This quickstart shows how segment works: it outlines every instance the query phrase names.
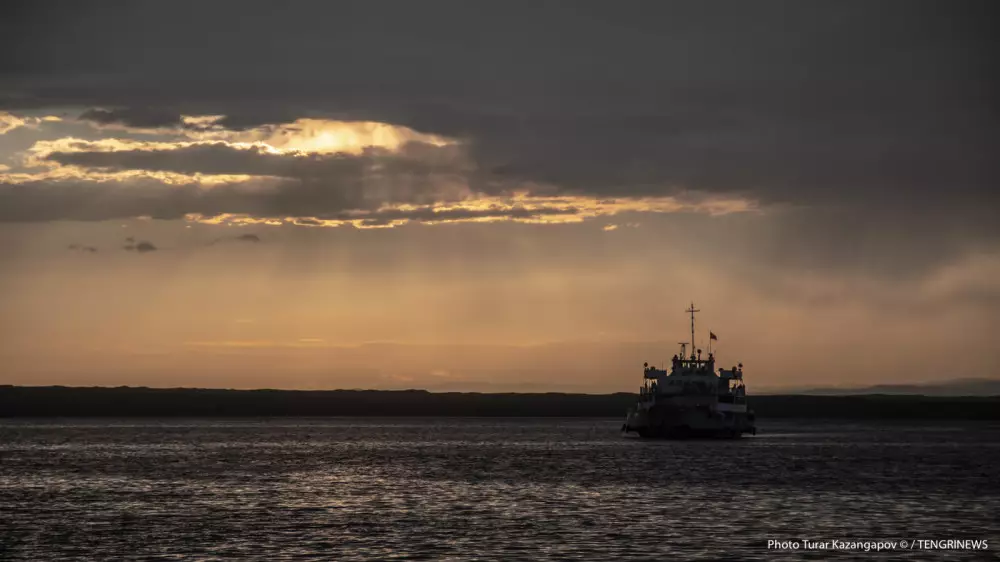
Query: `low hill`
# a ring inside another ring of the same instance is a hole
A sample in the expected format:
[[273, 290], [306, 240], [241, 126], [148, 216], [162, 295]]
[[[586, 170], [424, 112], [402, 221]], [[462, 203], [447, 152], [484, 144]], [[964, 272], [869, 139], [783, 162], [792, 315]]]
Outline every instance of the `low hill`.
[[[187, 416], [202, 417], [229, 416], [516, 416], [539, 417], [622, 417], [637, 397], [633, 394], [623, 393], [601, 395], [548, 393], [437, 393], [420, 390], [396, 391], [347, 390], [319, 391], [190, 389], [158, 389], [139, 387], [38, 387], [0, 386], [0, 417], [67, 417], [78, 416], [149, 417]], [[1000, 397], [964, 397], [867, 395], [853, 396], [765, 395], [751, 397], [750, 404], [760, 418], [913, 419], [959, 419], [1000, 420]]]
[[913, 384], [889, 384], [850, 388], [835, 388], [831, 387], [808, 389], [798, 392], [802, 394], [825, 395], [891, 394], [896, 395], [955, 396], [1000, 396], [1000, 380], [981, 378], [968, 378], [944, 381], [937, 383]]

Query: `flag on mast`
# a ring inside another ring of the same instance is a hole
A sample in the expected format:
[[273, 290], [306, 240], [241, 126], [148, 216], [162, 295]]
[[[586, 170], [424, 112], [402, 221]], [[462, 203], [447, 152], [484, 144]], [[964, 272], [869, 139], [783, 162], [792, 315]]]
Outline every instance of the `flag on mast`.
[[718, 340], [717, 336], [712, 332], [710, 330], [710, 340]]

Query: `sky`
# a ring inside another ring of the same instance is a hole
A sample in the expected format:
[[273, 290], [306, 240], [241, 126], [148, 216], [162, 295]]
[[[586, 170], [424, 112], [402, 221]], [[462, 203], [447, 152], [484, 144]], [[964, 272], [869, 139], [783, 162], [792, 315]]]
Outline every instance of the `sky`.
[[0, 384], [258, 388], [424, 388], [434, 390], [612, 392], [637, 388], [643, 363], [663, 364], [690, 338], [687, 306], [698, 306], [696, 345], [707, 352], [709, 329], [721, 364], [743, 363], [749, 390], [925, 382], [968, 377], [1000, 378], [1000, 157], [1000, 93], [996, 2], [848, 1], [835, 2], [121, 2], [6, 2], [0, 11], [0, 175]]

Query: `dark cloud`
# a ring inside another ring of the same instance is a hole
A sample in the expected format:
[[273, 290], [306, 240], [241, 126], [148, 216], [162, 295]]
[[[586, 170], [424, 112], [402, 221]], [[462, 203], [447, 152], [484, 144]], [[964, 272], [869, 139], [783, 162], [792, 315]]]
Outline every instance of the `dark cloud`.
[[[19, 184], [0, 184], [0, 222], [31, 222], [65, 220], [98, 221], [144, 216], [165, 220], [181, 219], [190, 213], [213, 217], [228, 213], [258, 217], [311, 217], [322, 220], [365, 220], [368, 226], [387, 224], [395, 220], [438, 221], [477, 218], [511, 218], [526, 219], [579, 213], [576, 209], [548, 207], [537, 209], [494, 207], [483, 209], [454, 209], [437, 211], [424, 207], [413, 210], [381, 209], [386, 202], [432, 203], [439, 198], [401, 192], [405, 197], [375, 198], [369, 192], [378, 190], [378, 184], [354, 185], [348, 190], [331, 183], [293, 179], [266, 186], [241, 183], [225, 184], [206, 189], [197, 184], [167, 184], [152, 180], [142, 180], [140, 188], [132, 181], [126, 183], [113, 181], [38, 181]], [[298, 222], [305, 225], [315, 222], [307, 219]], [[383, 195], [392, 193], [383, 189]]]
[[[8, 38], [23, 55], [5, 65], [10, 70], [4, 97], [9, 107], [77, 104], [120, 108], [101, 113], [103, 119], [146, 124], [176, 122], [179, 114], [223, 114], [226, 127], [243, 128], [306, 116], [387, 121], [469, 140], [473, 161], [507, 179], [545, 181], [569, 191], [618, 195], [657, 193], [672, 186], [723, 192], [746, 192], [763, 200], [811, 204], [838, 201], [860, 206], [871, 200], [926, 209], [941, 201], [971, 205], [996, 201], [998, 132], [997, 37], [988, 22], [995, 21], [996, 3], [970, 1], [943, 6], [934, 2], [879, 3], [847, 1], [821, 6], [794, 2], [732, 3], [657, 3], [622, 6], [599, 3], [507, 3], [485, 7], [453, 2], [422, 3], [418, 6], [312, 3], [277, 12], [265, 3], [199, 5], [194, 19], [183, 9], [146, 3], [81, 7], [58, 11], [26, 7], [15, 16]], [[238, 9], [241, 26], [229, 26], [234, 8]], [[267, 48], [246, 49], [265, 37]], [[77, 48], [57, 48], [69, 41]]]
[[255, 244], [261, 242], [261, 238], [257, 234], [249, 233], [228, 237], [217, 238], [207, 243], [206, 246], [213, 246], [217, 244], [231, 242], [239, 242]]
[[[819, 4], [798, 2], [609, 4], [589, 2], [473, 5], [462, 2], [301, 4], [280, 11], [263, 2], [191, 4], [191, 10], [155, 3], [73, 5], [57, 11], [27, 4], [0, 25], [0, 48], [20, 55], [3, 59], [0, 104], [9, 108], [110, 107], [100, 118], [123, 124], [176, 122], [181, 114], [226, 116], [219, 124], [235, 129], [290, 122], [299, 117], [383, 121], [463, 140], [463, 157], [429, 165], [422, 159], [369, 154], [356, 159], [319, 156], [297, 159], [208, 144], [168, 153], [55, 154], [55, 161], [102, 168], [266, 174], [290, 179], [274, 189], [249, 192], [235, 185], [204, 191], [191, 186], [133, 192], [117, 186], [36, 185], [38, 193], [0, 187], [0, 220], [40, 220], [148, 215], [174, 219], [185, 212], [332, 217], [375, 208], [382, 202], [427, 202], [446, 197], [430, 185], [442, 175], [460, 174], [479, 191], [495, 193], [523, 181], [551, 184], [557, 191], [606, 198], [665, 194], [681, 188], [740, 196], [802, 209], [779, 220], [769, 241], [778, 261], [883, 263], [899, 259], [916, 262], [997, 243], [995, 211], [1000, 205], [1000, 82], [996, 78], [1000, 36], [994, 30], [998, 7], [993, 1], [891, 3], [865, 0]], [[374, 182], [374, 164], [390, 166]]]
[[[399, 220], [434, 221], [450, 221], [483, 218], [538, 219], [550, 216], [576, 215], [580, 211], [575, 208], [542, 207], [537, 209], [492, 207], [485, 209], [452, 209], [435, 211], [431, 209], [405, 210], [387, 210], [379, 211], [376, 217], [363, 222], [368, 226], [387, 224]], [[350, 218], [350, 215], [344, 215], [344, 219]]]
[[[277, 182], [243, 182], [203, 189], [193, 184], [170, 187], [149, 181], [143, 191], [129, 190], [125, 185], [102, 182], [38, 182], [30, 184], [36, 191], [30, 191], [28, 185], [0, 187], [0, 200], [8, 197], [10, 209], [0, 212], [0, 220], [53, 220], [66, 211], [77, 217], [92, 212], [97, 216], [118, 218], [145, 209], [145, 215], [161, 218], [178, 218], [189, 212], [213, 216], [224, 213], [248, 214], [255, 216], [310, 216], [324, 218], [340, 217], [345, 212], [374, 209], [392, 203], [426, 204], [459, 200], [468, 185], [481, 192], [501, 191], [499, 181], [482, 181], [455, 148], [410, 143], [393, 152], [377, 148], [367, 148], [360, 154], [274, 154], [256, 147], [238, 148], [220, 142], [194, 145], [170, 150], [131, 150], [111, 152], [83, 152], [53, 153], [48, 158], [53, 161], [106, 171], [139, 170], [167, 171], [188, 174], [237, 174], [286, 178]], [[106, 209], [90, 208], [99, 196], [109, 198]]]
[[75, 244], [71, 244], [67, 247], [69, 250], [90, 253], [98, 253], [98, 248], [91, 246], [86, 246]]
[[101, 125], [107, 125], [111, 124], [139, 128], [151, 128], [178, 127], [183, 126], [180, 113], [159, 109], [130, 107], [110, 110], [102, 109], [90, 109], [84, 112], [79, 116], [80, 120], [89, 121]]
[[166, 150], [126, 150], [110, 152], [54, 152], [46, 158], [59, 163], [115, 171], [131, 169], [165, 171], [187, 174], [238, 174], [327, 180], [333, 184], [362, 181], [366, 178], [393, 181], [409, 177], [415, 180], [430, 180], [434, 175], [461, 173], [460, 156], [453, 147], [440, 148], [419, 143], [410, 143], [397, 152], [373, 147], [365, 148], [362, 154], [276, 154], [256, 146], [237, 148], [222, 142], [213, 142]]
[[140, 253], [146, 253], [158, 250], [158, 249], [153, 243], [146, 241], [140, 241], [134, 244], [130, 243], [123, 246], [123, 249], [130, 251], [134, 251]]

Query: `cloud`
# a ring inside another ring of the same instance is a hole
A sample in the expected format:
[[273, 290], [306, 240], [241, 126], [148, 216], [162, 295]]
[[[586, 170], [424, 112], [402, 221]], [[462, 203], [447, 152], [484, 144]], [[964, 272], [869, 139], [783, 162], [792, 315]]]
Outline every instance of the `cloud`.
[[[230, 175], [328, 179], [332, 181], [361, 181], [365, 176], [390, 180], [407, 176], [417, 179], [432, 179], [449, 174], [461, 173], [469, 168], [457, 150], [415, 143], [406, 145], [395, 151], [374, 147], [366, 147], [358, 154], [339, 153], [325, 154], [302, 152], [280, 153], [268, 145], [235, 145], [223, 142], [181, 143], [174, 145], [158, 143], [149, 148], [139, 143], [138, 148], [90, 151], [84, 150], [89, 146], [98, 147], [96, 143], [77, 141], [69, 145], [74, 149], [68, 152], [51, 151], [41, 146], [35, 149], [43, 160], [60, 164], [109, 171], [136, 170], [160, 171], [188, 175]], [[134, 143], [122, 144], [127, 147]]]
[[[934, 4], [920, 1], [886, 7], [868, 3], [727, 5], [725, 10], [694, 4], [540, 6], [445, 4], [386, 7], [319, 5], [278, 13], [252, 1], [240, 5], [241, 26], [220, 37], [233, 12], [226, 6], [199, 6], [197, 19], [156, 5], [139, 10], [94, 9], [82, 27], [79, 13], [36, 8], [20, 11], [2, 40], [19, 56], [0, 91], [0, 106], [19, 114], [59, 107], [78, 107], [87, 122], [107, 127], [157, 128], [114, 148], [89, 142], [35, 153], [49, 175], [8, 177], [0, 199], [16, 203], [15, 210], [0, 208], [3, 220], [121, 217], [133, 212], [164, 218], [197, 216], [307, 225], [374, 225], [439, 217], [442, 210], [467, 220], [535, 220], [591, 216], [601, 200], [618, 201], [602, 210], [686, 208], [686, 193], [732, 206], [785, 210], [766, 243], [774, 261], [804, 264], [854, 262], [875, 268], [886, 260], [929, 261], [1000, 241], [990, 210], [998, 207], [1000, 125], [994, 69], [1000, 38], [989, 26], [996, 7], [989, 3]], [[535, 215], [509, 204], [486, 212], [479, 203], [516, 195], [536, 198]], [[56, 47], [83, 30], [89, 35], [71, 51]], [[546, 196], [575, 202], [553, 206], [539, 202]], [[36, 187], [39, 194], [8, 188], [13, 184]], [[266, 36], [268, 49], [246, 49]], [[135, 35], [143, 37], [143, 49], [130, 48]], [[415, 145], [425, 152], [417, 158], [405, 152]], [[106, 211], [96, 200], [109, 194]]]
[[[109, 110], [91, 108], [80, 114], [79, 120], [90, 123], [100, 129], [109, 129], [127, 134], [152, 135], [163, 137], [174, 137], [179, 140], [214, 141], [230, 144], [266, 147], [270, 153], [297, 152], [357, 154], [370, 147], [393, 151], [406, 144], [424, 144], [439, 147], [458, 144], [457, 140], [437, 135], [418, 132], [408, 127], [381, 122], [352, 120], [348, 121], [295, 117], [277, 123], [261, 124], [251, 127], [233, 126], [227, 115], [184, 115], [171, 111], [142, 108], [124, 108]], [[124, 143], [117, 139], [104, 139], [90, 146], [102, 151], [122, 149]], [[132, 141], [130, 146], [148, 149], [158, 144]], [[177, 148], [182, 145], [174, 145], [169, 148]]]
[[[41, 117], [17, 115], [7, 112], [0, 111], [0, 136], [21, 127], [37, 128], [42, 123], [60, 121], [60, 117], [47, 115]], [[0, 167], [0, 172], [4, 169]]]
[[156, 251], [159, 249], [152, 243], [147, 241], [140, 241], [136, 243], [129, 242], [122, 248], [128, 251], [134, 251], [140, 253], [146, 253]]
[[[10, 38], [26, 54], [5, 93], [8, 107], [71, 105], [113, 108], [91, 111], [87, 116], [115, 124], [184, 126], [182, 115], [223, 115], [215, 124], [234, 132], [291, 123], [301, 119], [368, 120], [469, 141], [471, 160], [507, 179], [555, 185], [567, 192], [611, 196], [654, 196], [671, 186], [794, 204], [846, 202], [861, 209], [870, 202], [928, 208], [939, 202], [995, 200], [997, 119], [992, 73], [997, 39], [984, 24], [987, 6], [953, 5], [943, 14], [934, 4], [915, 3], [888, 9], [891, 26], [875, 25], [881, 10], [868, 3], [837, 4], [817, 9], [781, 4], [713, 10], [693, 5], [546, 7], [499, 6], [481, 11], [451, 4], [417, 8], [394, 7], [391, 19], [379, 7], [314, 6], [282, 15], [251, 3], [241, 6], [241, 28], [224, 39], [214, 32], [231, 14], [225, 7], [202, 7], [196, 21], [160, 8], [125, 12], [102, 8], [93, 14], [93, 36], [71, 53], [55, 49], [53, 38], [76, 34], [79, 14], [23, 10]], [[125, 30], [141, 34], [148, 49], [127, 49]], [[237, 47], [270, 36], [270, 48], [259, 52]], [[349, 21], [334, 33], [314, 22]], [[519, 27], [518, 41], [509, 41], [510, 25]], [[175, 29], [187, 30], [179, 42]]]
[[4, 112], [0, 112], [0, 135], [4, 134], [14, 129], [25, 125], [27, 121], [10, 113]]
[[221, 243], [234, 242], [256, 244], [261, 242], [261, 239], [259, 235], [252, 233], [246, 233], [233, 236], [216, 238], [205, 245], [212, 246]]
[[90, 253], [98, 253], [98, 248], [91, 246], [86, 246], [75, 244], [71, 244], [67, 247], [69, 250]]
[[[625, 212], [701, 212], [721, 214], [754, 210], [755, 202], [665, 188], [659, 196], [634, 196], [609, 199], [585, 193], [577, 195], [556, 185], [498, 179], [469, 158], [465, 144], [380, 140], [384, 146], [368, 146], [348, 152], [329, 153], [276, 148], [260, 140], [252, 144], [221, 141], [153, 141], [108, 138], [90, 141], [73, 137], [36, 142], [29, 150], [28, 162], [44, 171], [0, 175], [0, 201], [6, 202], [6, 212], [0, 210], [0, 221], [101, 220], [139, 216], [167, 219], [191, 217], [207, 222], [236, 219], [274, 224], [288, 223], [306, 226], [339, 226], [374, 227], [393, 226], [412, 221], [428, 223], [505, 220], [524, 222], [574, 222], [595, 216]], [[400, 132], [388, 127], [382, 132], [399, 136]]]
[[79, 116], [80, 120], [92, 122], [101, 125], [120, 125], [143, 129], [167, 127], [180, 127], [185, 125], [180, 113], [163, 109], [126, 107], [128, 108], [106, 109], [94, 108], [86, 110]]

